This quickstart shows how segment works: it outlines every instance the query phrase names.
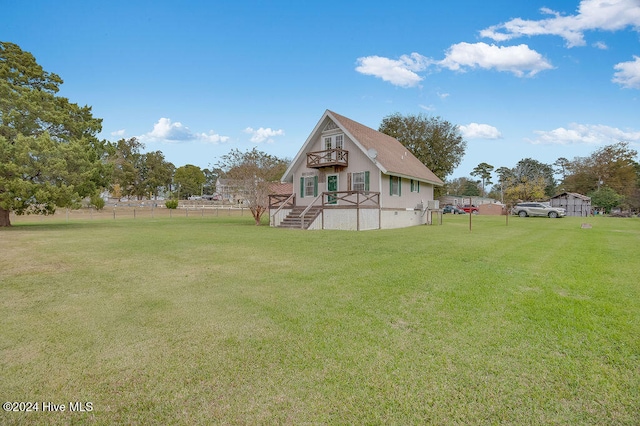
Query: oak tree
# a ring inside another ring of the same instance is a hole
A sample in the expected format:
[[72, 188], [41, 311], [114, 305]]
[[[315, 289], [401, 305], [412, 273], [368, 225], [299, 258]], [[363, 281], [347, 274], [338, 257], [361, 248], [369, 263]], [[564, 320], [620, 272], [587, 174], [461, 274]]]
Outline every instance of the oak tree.
[[466, 142], [461, 135], [459, 127], [439, 117], [434, 117], [421, 114], [415, 115], [411, 114], [404, 116], [399, 113], [395, 113], [383, 118], [379, 131], [393, 137], [399, 141], [437, 176], [444, 181], [460, 163], [466, 150]]

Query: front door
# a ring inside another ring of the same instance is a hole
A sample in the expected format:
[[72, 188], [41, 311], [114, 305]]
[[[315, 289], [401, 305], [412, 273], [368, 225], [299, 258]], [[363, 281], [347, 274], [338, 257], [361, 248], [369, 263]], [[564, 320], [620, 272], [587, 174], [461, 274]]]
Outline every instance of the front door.
[[[338, 176], [337, 174], [327, 175], [327, 192], [333, 192], [338, 191]], [[336, 204], [337, 202], [337, 197], [334, 195], [328, 195], [327, 199], [327, 203], [330, 204]]]

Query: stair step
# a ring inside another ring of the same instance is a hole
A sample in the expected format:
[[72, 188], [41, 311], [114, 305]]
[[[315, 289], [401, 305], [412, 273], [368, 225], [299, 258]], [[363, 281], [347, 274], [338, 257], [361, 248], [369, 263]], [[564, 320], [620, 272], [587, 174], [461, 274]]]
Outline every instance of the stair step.
[[[298, 229], [302, 228], [302, 218], [300, 216], [307, 207], [305, 206], [295, 206], [290, 212], [282, 221], [278, 226], [284, 228], [294, 228]], [[322, 210], [322, 207], [311, 207], [304, 216], [305, 230], [315, 220]]]

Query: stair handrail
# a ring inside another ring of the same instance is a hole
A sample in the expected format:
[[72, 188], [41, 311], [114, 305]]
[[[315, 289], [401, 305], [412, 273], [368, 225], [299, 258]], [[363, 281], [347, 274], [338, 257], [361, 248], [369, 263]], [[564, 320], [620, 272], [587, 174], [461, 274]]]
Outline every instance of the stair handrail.
[[301, 229], [304, 229], [304, 217], [306, 214], [320, 198], [321, 200], [324, 194], [320, 194], [307, 206], [299, 216], [301, 219]]
[[295, 193], [292, 193], [278, 208], [271, 216], [271, 220], [270, 221], [273, 225], [271, 226], [276, 226], [275, 223], [275, 216], [288, 204], [291, 199], [295, 197]]

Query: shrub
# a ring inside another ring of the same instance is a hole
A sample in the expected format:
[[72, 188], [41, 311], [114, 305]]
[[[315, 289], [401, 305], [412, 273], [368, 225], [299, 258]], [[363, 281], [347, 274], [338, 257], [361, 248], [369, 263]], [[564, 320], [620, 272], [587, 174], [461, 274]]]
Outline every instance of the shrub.
[[98, 195], [95, 195], [91, 197], [90, 201], [90, 205], [94, 206], [97, 210], [101, 210], [105, 207], [105, 202], [103, 198]]
[[168, 200], [165, 202], [165, 206], [169, 209], [177, 209], [178, 205], [178, 200], [174, 199], [170, 200]]

